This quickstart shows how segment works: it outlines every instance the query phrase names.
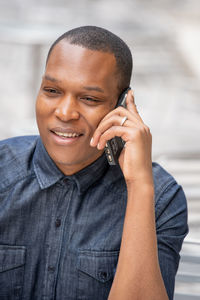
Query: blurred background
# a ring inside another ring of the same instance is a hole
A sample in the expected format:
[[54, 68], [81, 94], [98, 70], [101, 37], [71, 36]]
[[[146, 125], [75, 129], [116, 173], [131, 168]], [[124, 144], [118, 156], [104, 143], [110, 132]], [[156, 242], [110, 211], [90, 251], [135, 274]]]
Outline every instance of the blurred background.
[[59, 35], [72, 28], [84, 25], [94, 25], [104, 27], [119, 35], [132, 49], [134, 65], [132, 83], [138, 109], [145, 122], [150, 126], [153, 136], [153, 159], [161, 163], [170, 172], [174, 175], [179, 183], [183, 185], [188, 200], [190, 232], [187, 239], [200, 239], [200, 80], [200, 0], [82, 0], [78, 1], [60, 0], [0, 0], [0, 83], [1, 87], [0, 102], [0, 139], [8, 138], [12, 136], [37, 133], [37, 127], [35, 121], [35, 100], [44, 68], [45, 59], [50, 45]]

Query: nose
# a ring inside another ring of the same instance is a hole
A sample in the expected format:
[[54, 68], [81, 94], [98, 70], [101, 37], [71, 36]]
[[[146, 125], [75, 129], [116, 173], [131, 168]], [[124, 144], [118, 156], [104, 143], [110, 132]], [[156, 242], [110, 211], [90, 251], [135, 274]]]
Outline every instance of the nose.
[[69, 95], [65, 97], [63, 97], [61, 98], [59, 103], [57, 107], [56, 108], [55, 113], [56, 117], [65, 122], [72, 120], [78, 120], [80, 116], [78, 106], [77, 101], [73, 96]]

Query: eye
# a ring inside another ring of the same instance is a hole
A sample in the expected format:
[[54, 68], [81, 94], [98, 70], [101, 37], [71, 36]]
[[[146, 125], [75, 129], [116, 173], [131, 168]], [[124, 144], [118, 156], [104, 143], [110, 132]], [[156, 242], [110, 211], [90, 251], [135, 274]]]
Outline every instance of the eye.
[[96, 102], [99, 101], [95, 99], [90, 97], [85, 97], [84, 99], [88, 101], [92, 101]]
[[57, 89], [49, 87], [44, 87], [43, 90], [45, 93], [51, 96], [54, 96], [60, 94], [60, 93]]
[[102, 101], [96, 98], [95, 98], [88, 96], [84, 96], [80, 98], [80, 99], [86, 103], [88, 105], [92, 105], [99, 104], [101, 101], [102, 103]]

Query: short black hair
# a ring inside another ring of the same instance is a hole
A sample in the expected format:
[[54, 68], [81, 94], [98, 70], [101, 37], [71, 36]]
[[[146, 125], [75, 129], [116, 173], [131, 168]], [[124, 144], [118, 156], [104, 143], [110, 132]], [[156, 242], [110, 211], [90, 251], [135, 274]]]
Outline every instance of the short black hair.
[[87, 49], [99, 51], [106, 52], [113, 54], [116, 60], [117, 71], [119, 74], [119, 80], [118, 87], [120, 93], [128, 87], [129, 87], [131, 78], [132, 70], [132, 55], [130, 50], [126, 43], [120, 38], [116, 35], [109, 31], [103, 28], [94, 26], [84, 26], [75, 28], [66, 32], [59, 37], [51, 46], [48, 53], [46, 63], [47, 63], [50, 55], [53, 49], [61, 40], [65, 40], [71, 44], [81, 46]]

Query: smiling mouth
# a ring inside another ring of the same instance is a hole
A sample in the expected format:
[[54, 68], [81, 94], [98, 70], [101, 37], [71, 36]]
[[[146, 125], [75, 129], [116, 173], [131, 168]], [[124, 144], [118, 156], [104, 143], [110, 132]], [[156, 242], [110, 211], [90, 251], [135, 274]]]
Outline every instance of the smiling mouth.
[[56, 130], [51, 130], [52, 133], [59, 137], [63, 139], [75, 139], [83, 135], [83, 134], [71, 131], [72, 132], [64, 132]]
[[54, 133], [58, 136], [68, 138], [73, 138], [81, 136], [83, 134], [73, 133], [65, 133], [54, 131]]

